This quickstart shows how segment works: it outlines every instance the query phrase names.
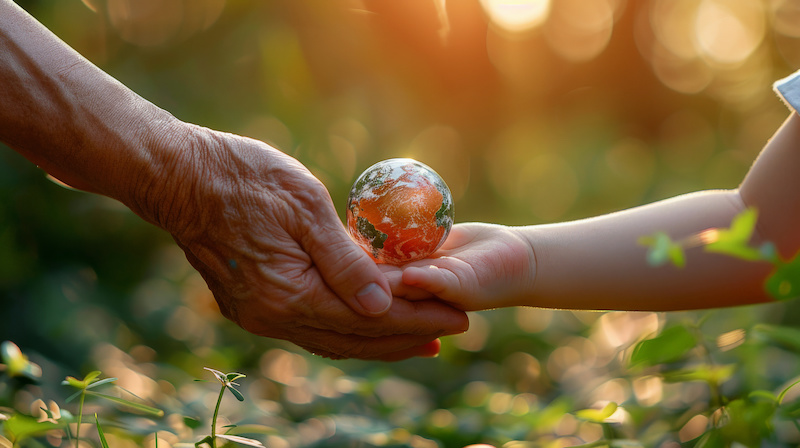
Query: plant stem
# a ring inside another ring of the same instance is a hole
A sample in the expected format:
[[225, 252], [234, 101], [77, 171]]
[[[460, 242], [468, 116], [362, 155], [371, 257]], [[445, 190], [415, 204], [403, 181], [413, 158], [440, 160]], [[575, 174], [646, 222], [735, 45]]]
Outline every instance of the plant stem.
[[80, 430], [82, 421], [82, 417], [84, 401], [86, 393], [85, 394], [85, 388], [81, 393], [80, 397], [78, 413], [77, 418], [77, 424], [75, 442], [75, 448], [79, 448], [80, 434]]
[[616, 439], [616, 437], [614, 431], [612, 427], [609, 423], [601, 423], [603, 434], [605, 441], [610, 442]]
[[219, 410], [225, 389], [224, 384], [221, 388], [215, 408], [212, 420], [211, 435], [211, 442], [212, 448], [216, 448], [216, 424]]

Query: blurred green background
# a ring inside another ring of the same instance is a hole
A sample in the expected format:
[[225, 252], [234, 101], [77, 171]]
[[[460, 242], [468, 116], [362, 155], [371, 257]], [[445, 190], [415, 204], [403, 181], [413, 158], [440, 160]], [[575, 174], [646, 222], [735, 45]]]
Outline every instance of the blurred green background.
[[[329, 189], [341, 216], [351, 183], [370, 164], [389, 157], [415, 157], [443, 175], [455, 196], [456, 222], [483, 221], [512, 225], [546, 223], [605, 213], [700, 189], [735, 187], [788, 111], [771, 90], [771, 83], [800, 67], [800, 2], [789, 0], [541, 0], [519, 1], [469, 0], [18, 0], [23, 7], [71, 46], [136, 92], [186, 121], [263, 140], [302, 161]], [[248, 407], [230, 408], [231, 418], [260, 422], [277, 430], [261, 438], [271, 446], [459, 446], [480, 441], [546, 440], [563, 447], [598, 439], [597, 428], [573, 419], [565, 412], [611, 400], [644, 411], [621, 427], [652, 446], [677, 447], [680, 429], [708, 409], [696, 406], [714, 394], [695, 383], [665, 384], [656, 376], [632, 375], [624, 361], [633, 343], [673, 322], [697, 324], [718, 363], [732, 360], [743, 366], [727, 384], [730, 393], [759, 388], [775, 389], [800, 373], [795, 352], [751, 336], [756, 323], [793, 324], [799, 315], [795, 302], [695, 313], [590, 313], [523, 309], [474, 313], [468, 334], [447, 339], [440, 358], [389, 364], [315, 359], [290, 344], [253, 337], [220, 317], [211, 294], [168, 237], [110, 199], [60, 188], [9, 148], [1, 147], [0, 160], [0, 340], [12, 340], [43, 366], [50, 382], [98, 368], [138, 394], [183, 415], [206, 419], [207, 391], [187, 380], [205, 375], [202, 366], [247, 372]], [[168, 446], [186, 435], [175, 428], [158, 446]], [[797, 429], [787, 428], [780, 441], [800, 442]], [[118, 436], [117, 445], [147, 443]]]

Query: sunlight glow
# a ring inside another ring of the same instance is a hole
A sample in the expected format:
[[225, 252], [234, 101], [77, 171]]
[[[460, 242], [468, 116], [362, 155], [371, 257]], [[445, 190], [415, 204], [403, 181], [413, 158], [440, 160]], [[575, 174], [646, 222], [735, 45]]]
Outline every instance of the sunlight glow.
[[659, 318], [656, 313], [634, 312], [611, 312], [602, 315], [599, 321], [598, 329], [606, 339], [606, 343], [615, 348], [625, 347], [635, 342], [643, 336], [649, 334], [655, 333], [659, 327]]
[[698, 414], [691, 418], [679, 431], [679, 436], [681, 443], [683, 443], [697, 438], [703, 434], [708, 425], [708, 417]]
[[[757, 79], [769, 59], [764, 53], [762, 44], [765, 38], [768, 20], [762, 3], [743, 0], [704, 0], [700, 2], [689, 0], [656, 0], [650, 6], [646, 26], [640, 26], [637, 32], [637, 44], [651, 64], [659, 80], [670, 88], [683, 93], [697, 93], [715, 86], [729, 98], [722, 98], [731, 102], [739, 102], [758, 95], [745, 86], [762, 85]], [[796, 15], [794, 9], [776, 4], [771, 12], [775, 15], [774, 21], [783, 21]], [[742, 79], [727, 80], [723, 78], [738, 75], [747, 76]]]
[[576, 62], [590, 60], [599, 55], [607, 46], [611, 38], [614, 22], [614, 6], [606, 0], [598, 0], [587, 2], [580, 0], [562, 0], [554, 5], [552, 16], [546, 26], [546, 36], [551, 47], [561, 56], [565, 59]]
[[469, 324], [469, 331], [452, 337], [454, 344], [462, 350], [476, 352], [483, 349], [487, 341], [491, 327], [488, 321], [484, 317], [479, 314], [473, 313], [469, 315], [470, 326]]
[[697, 12], [694, 29], [699, 47], [707, 57], [716, 62], [726, 64], [733, 64], [740, 63], [749, 57], [760, 44], [764, 37], [765, 29], [765, 22], [764, 15], [759, 2], [741, 1], [704, 0], [700, 5]]
[[775, 31], [781, 34], [789, 37], [800, 38], [800, 29], [797, 25], [800, 21], [800, 3], [790, 0], [779, 0], [771, 2], [772, 22], [772, 26]]
[[726, 351], [730, 350], [739, 346], [745, 342], [746, 334], [744, 329], [739, 328], [722, 334], [717, 337], [716, 342], [721, 351]]
[[663, 394], [662, 379], [657, 376], [645, 376], [633, 380], [632, 385], [634, 394], [638, 403], [644, 406], [653, 406], [657, 404], [662, 400]]
[[[107, 8], [109, 18], [112, 25], [123, 40], [136, 45], [146, 47], [162, 46], [174, 40], [180, 40], [208, 28], [217, 20], [225, 6], [225, 0], [196, 0], [190, 3], [185, 3], [178, 0], [109, 0]], [[84, 2], [91, 10], [93, 2]]]
[[489, 16], [492, 23], [507, 31], [514, 33], [529, 30], [538, 26], [545, 22], [549, 16], [551, 5], [551, 0], [480, 0], [484, 9]]

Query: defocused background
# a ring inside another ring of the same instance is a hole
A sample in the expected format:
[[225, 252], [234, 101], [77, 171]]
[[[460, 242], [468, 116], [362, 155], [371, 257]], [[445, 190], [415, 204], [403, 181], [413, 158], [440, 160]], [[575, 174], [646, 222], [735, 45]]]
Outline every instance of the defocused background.
[[[304, 162], [328, 187], [341, 215], [351, 183], [366, 166], [389, 157], [415, 157], [442, 174], [456, 198], [456, 222], [483, 221], [514, 225], [554, 222], [604, 213], [699, 189], [736, 187], [763, 145], [789, 113], [771, 90], [771, 83], [800, 67], [800, 0], [401, 0], [17, 0], [19, 4], [80, 53], [144, 97], [186, 121], [263, 140]], [[623, 355], [633, 342], [672, 321], [703, 322], [703, 333], [724, 359], [728, 348], [757, 343], [743, 336], [754, 324], [796, 322], [798, 307], [791, 302], [706, 313], [579, 313], [523, 309], [474, 313], [470, 333], [446, 340], [441, 358], [386, 364], [314, 359], [290, 344], [252, 337], [219, 316], [211, 294], [166, 234], [144, 223], [113, 200], [60, 188], [14, 152], [2, 146], [0, 168], [0, 340], [13, 340], [52, 372], [75, 374], [98, 368], [146, 398], [178, 397], [187, 410], [198, 385], [181, 386], [187, 376], [203, 376], [202, 367], [249, 371], [250, 419], [279, 418], [269, 446], [332, 446], [331, 428], [368, 427], [369, 438], [342, 439], [347, 446], [454, 446], [482, 440], [500, 442], [526, 438], [522, 422], [567, 445], [598, 438], [596, 430], [555, 413], [551, 423], [534, 410], [588, 406], [607, 399], [681, 415], [710, 394], [702, 388], [672, 389], [657, 377], [629, 378]], [[740, 358], [752, 363], [731, 387], [775, 387], [798, 372], [797, 359], [778, 347], [752, 348]], [[638, 420], [637, 437], [679, 430], [692, 414], [674, 428], [652, 428], [645, 418]], [[346, 413], [374, 420], [330, 423]], [[787, 440], [800, 440], [796, 430], [787, 429]]]

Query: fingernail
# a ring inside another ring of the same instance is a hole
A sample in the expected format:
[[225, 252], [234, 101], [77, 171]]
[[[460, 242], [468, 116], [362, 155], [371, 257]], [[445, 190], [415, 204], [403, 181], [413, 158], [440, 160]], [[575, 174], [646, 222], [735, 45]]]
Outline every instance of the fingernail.
[[356, 295], [356, 298], [359, 303], [368, 313], [375, 314], [380, 314], [388, 310], [392, 303], [392, 299], [377, 283], [370, 283], [359, 291]]
[[418, 356], [426, 358], [438, 358], [440, 353], [441, 345], [441, 341], [437, 338], [436, 340], [432, 341], [424, 346], [423, 345], [424, 351]]

